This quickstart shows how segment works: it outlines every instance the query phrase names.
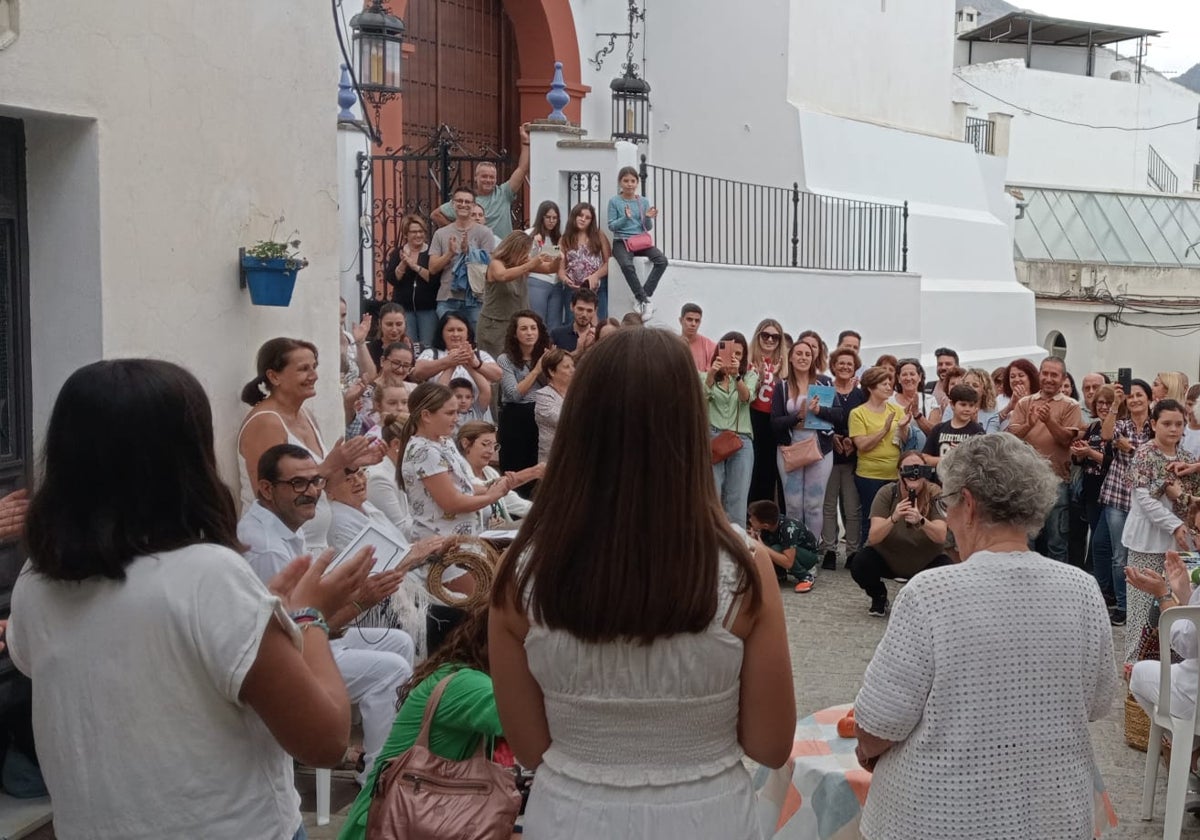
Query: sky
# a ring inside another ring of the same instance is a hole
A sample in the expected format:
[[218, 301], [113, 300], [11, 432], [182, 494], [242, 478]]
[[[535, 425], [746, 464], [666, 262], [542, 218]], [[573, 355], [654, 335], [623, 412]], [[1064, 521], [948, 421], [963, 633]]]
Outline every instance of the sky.
[[[1165, 34], [1151, 39], [1147, 59], [1148, 64], [1169, 77], [1182, 73], [1200, 61], [1200, 0], [1010, 0], [1014, 5], [1047, 15], [1093, 22], [1165, 30]], [[1119, 44], [1121, 55], [1134, 51], [1135, 42]]]

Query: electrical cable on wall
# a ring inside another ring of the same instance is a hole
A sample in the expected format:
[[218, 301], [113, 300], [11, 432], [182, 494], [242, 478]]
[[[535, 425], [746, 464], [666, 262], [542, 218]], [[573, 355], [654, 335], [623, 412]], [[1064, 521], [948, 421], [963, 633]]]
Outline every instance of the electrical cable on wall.
[[1139, 127], [1108, 125], [1099, 125], [1069, 120], [1040, 113], [1026, 107], [1008, 101], [980, 87], [957, 73], [952, 74], [965, 84], [1005, 105], [1023, 112], [1027, 114], [1063, 124], [1100, 130], [1113, 130], [1129, 132], [1151, 131], [1188, 124], [1197, 123], [1197, 116], [1190, 116], [1186, 119], [1175, 122], [1169, 122], [1153, 126]]

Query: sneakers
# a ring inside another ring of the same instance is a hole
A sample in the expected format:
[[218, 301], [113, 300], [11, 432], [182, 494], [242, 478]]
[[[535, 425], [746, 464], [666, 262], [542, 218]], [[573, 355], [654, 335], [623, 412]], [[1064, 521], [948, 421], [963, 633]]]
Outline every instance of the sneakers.
[[814, 583], [814, 579], [811, 574], [807, 574], [800, 578], [798, 583], [795, 586], [794, 591], [798, 593], [806, 593], [812, 590]]
[[872, 598], [871, 606], [868, 611], [868, 615], [879, 617], [885, 617], [888, 609], [888, 600], [886, 596], [878, 598]]
[[824, 570], [836, 570], [837, 564], [836, 552], [832, 550], [825, 551], [821, 568]]
[[654, 307], [652, 302], [649, 298], [638, 303], [637, 308], [644, 321], [648, 321], [652, 318], [654, 311]]
[[1110, 614], [1110, 621], [1112, 626], [1119, 627], [1126, 625], [1126, 614], [1125, 610], [1115, 609]]

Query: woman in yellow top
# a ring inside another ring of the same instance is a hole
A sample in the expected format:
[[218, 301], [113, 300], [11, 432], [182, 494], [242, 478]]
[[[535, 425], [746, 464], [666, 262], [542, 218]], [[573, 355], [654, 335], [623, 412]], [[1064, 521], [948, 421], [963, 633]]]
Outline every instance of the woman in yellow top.
[[892, 372], [887, 367], [877, 366], [865, 370], [860, 381], [868, 402], [853, 409], [849, 417], [849, 434], [855, 445], [858, 457], [854, 480], [859, 496], [862, 513], [861, 545], [865, 545], [870, 521], [870, 511], [876, 494], [882, 487], [897, 480], [899, 457], [903, 446], [908, 438], [913, 417], [910, 406], [908, 410], [888, 401], [892, 395], [894, 379]]

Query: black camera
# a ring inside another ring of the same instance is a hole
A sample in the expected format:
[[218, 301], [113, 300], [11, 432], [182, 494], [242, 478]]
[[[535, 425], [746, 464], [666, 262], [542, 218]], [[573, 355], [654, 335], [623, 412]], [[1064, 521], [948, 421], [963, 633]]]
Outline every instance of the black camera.
[[899, 473], [902, 478], [912, 481], [922, 479], [931, 479], [933, 474], [933, 469], [927, 465], [907, 464], [900, 468]]

